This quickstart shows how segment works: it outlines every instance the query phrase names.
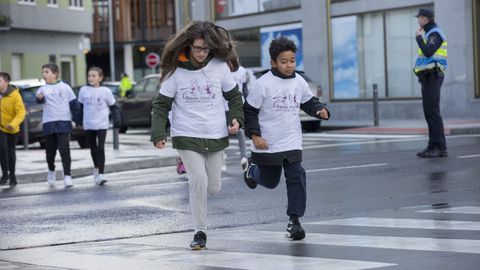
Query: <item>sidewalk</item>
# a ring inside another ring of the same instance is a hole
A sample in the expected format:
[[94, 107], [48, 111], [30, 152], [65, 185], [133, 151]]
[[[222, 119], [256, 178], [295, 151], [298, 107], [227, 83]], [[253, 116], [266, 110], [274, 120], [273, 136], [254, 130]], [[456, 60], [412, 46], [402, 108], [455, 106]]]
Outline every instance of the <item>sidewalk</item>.
[[[378, 134], [391, 134], [414, 135], [428, 135], [428, 128], [424, 119], [410, 120], [402, 120], [380, 119], [379, 126], [374, 126], [373, 120], [357, 121], [331, 120], [322, 122], [322, 129], [326, 131], [345, 134], [345, 133]], [[444, 125], [445, 135], [476, 134], [480, 134], [480, 119], [444, 119]]]
[[[105, 168], [105, 173], [166, 166], [172, 166], [176, 164], [177, 151], [171, 148], [171, 142], [167, 143], [167, 148], [160, 150], [156, 149], [149, 140], [149, 135], [141, 134], [120, 134], [119, 139], [119, 150], [113, 150], [112, 134], [111, 130], [108, 130], [105, 148], [106, 163]], [[46, 181], [47, 164], [44, 149], [40, 149], [38, 144], [33, 144], [29, 150], [17, 149], [17, 160], [16, 169], [17, 179], [20, 183], [39, 182]], [[90, 175], [92, 174], [93, 164], [89, 149], [80, 149], [76, 141], [71, 141], [71, 157], [72, 159], [71, 172], [73, 178]], [[63, 179], [60, 154], [57, 151], [56, 161], [57, 179]]]
[[[172, 166], [176, 164], [177, 151], [171, 148], [171, 142], [167, 143], [167, 147], [162, 150], [155, 149], [149, 139], [149, 135], [132, 133], [120, 134], [119, 143], [119, 150], [113, 150], [112, 133], [110, 130], [107, 135], [106, 148], [106, 173], [165, 166]], [[428, 129], [424, 119], [416, 120], [380, 120], [379, 126], [373, 126], [373, 121], [341, 121], [337, 120], [323, 121], [321, 131], [325, 132], [347, 134], [390, 134], [413, 135], [428, 135]], [[17, 178], [20, 183], [37, 182], [45, 181], [47, 168], [44, 149], [39, 149], [38, 144], [27, 150], [17, 149]], [[89, 149], [79, 149], [77, 142], [71, 142], [72, 172], [72, 177], [88, 176], [92, 173], [93, 166]], [[480, 119], [445, 119], [445, 135], [480, 134]], [[56, 163], [57, 171], [57, 179], [62, 179], [62, 167], [59, 153], [57, 153]]]

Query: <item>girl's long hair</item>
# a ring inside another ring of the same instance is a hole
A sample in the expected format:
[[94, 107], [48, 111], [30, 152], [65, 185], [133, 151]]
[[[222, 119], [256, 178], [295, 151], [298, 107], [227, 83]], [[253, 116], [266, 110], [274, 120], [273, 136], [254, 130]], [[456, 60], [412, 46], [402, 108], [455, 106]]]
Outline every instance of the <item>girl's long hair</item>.
[[188, 24], [181, 30], [171, 37], [166, 44], [161, 57], [161, 82], [167, 78], [175, 71], [178, 66], [178, 59], [180, 54], [184, 53], [188, 56], [190, 51], [190, 47], [193, 43], [195, 39], [200, 38], [204, 39], [210, 49], [210, 55], [218, 58], [226, 62], [232, 71], [236, 71], [238, 68], [238, 56], [235, 50], [235, 42], [229, 38], [230, 36], [227, 30], [214, 24], [214, 23], [206, 21], [193, 21]]

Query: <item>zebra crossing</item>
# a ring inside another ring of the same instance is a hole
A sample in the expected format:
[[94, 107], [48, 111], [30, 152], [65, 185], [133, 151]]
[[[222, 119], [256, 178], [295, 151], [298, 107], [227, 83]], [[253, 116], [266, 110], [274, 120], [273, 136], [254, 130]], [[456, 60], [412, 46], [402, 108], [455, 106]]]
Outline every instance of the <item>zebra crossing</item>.
[[[300, 241], [292, 241], [284, 237], [284, 224], [279, 223], [213, 230], [208, 232], [208, 249], [201, 251], [192, 251], [187, 247], [193, 232], [178, 233], [92, 243], [82, 243], [73, 245], [32, 249], [17, 251], [0, 252], [0, 266], [5, 266], [1, 261], [7, 259], [10, 252], [12, 257], [24, 259], [18, 261], [17, 266], [21, 263], [29, 264], [29, 269], [48, 269], [53, 266], [57, 269], [100, 269], [92, 266], [101, 265], [101, 269], [200, 269], [208, 270], [221, 269], [271, 269], [280, 270], [295, 269], [304, 270], [319, 269], [334, 270], [395, 269], [477, 269], [480, 262], [480, 204], [437, 207], [428, 205], [381, 211], [350, 217], [340, 217], [325, 219], [306, 220], [302, 223], [307, 232], [307, 237]], [[21, 269], [3, 267], [1, 269]], [[31, 267], [37, 264], [39, 268]]]

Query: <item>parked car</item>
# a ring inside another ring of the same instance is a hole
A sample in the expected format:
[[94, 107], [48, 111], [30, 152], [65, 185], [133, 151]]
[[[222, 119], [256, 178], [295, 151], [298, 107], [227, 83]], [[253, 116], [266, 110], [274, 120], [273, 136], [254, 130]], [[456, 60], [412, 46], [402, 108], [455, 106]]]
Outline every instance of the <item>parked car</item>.
[[[24, 135], [23, 137], [24, 124], [28, 124], [28, 139], [29, 143], [39, 142], [41, 147], [44, 148], [44, 139], [42, 129], [42, 121], [43, 105], [36, 103], [36, 93], [39, 87], [40, 87], [46, 83], [42, 80], [36, 79], [29, 79], [25, 80], [11, 81], [10, 84], [14, 85], [20, 89], [20, 92], [26, 108], [27, 114], [26, 120], [21, 126], [21, 134], [19, 137], [19, 144], [23, 144]], [[76, 140], [81, 148], [86, 148], [87, 146], [85, 134], [82, 129], [75, 127], [75, 125], [72, 121], [73, 128], [71, 136], [71, 140]]]
[[129, 127], [150, 127], [151, 123], [151, 116], [152, 102], [158, 94], [160, 87], [160, 74], [152, 74], [147, 76], [136, 82], [129, 94], [126, 97], [118, 98], [118, 102], [121, 110], [122, 122], [120, 133], [125, 133]]
[[[302, 129], [308, 132], [313, 132], [319, 129], [321, 124], [321, 120], [315, 118], [308, 115], [302, 110], [300, 110], [300, 117]], [[314, 82], [302, 71], [296, 71], [296, 73], [300, 75], [305, 79], [309, 86], [313, 96], [317, 97], [322, 102], [322, 90], [320, 86]], [[265, 70], [258, 71], [252, 72], [257, 79], [270, 70], [265, 68]]]

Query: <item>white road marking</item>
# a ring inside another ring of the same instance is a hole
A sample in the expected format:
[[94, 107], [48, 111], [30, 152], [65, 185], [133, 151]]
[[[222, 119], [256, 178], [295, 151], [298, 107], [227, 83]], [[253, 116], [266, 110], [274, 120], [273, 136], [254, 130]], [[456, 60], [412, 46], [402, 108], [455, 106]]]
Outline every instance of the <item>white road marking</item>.
[[306, 172], [315, 172], [326, 171], [343, 170], [348, 169], [365, 168], [372, 167], [385, 166], [389, 164], [387, 163], [380, 163], [376, 164], [371, 164], [357, 165], [353, 165], [340, 167], [326, 168], [316, 169], [306, 170]]
[[[454, 239], [425, 238], [421, 237], [403, 237], [385, 236], [363, 235], [331, 234], [313, 233], [307, 233], [305, 240], [297, 241], [296, 243], [316, 245], [327, 245], [357, 247], [379, 248], [388, 249], [415, 250], [430, 251], [453, 252], [469, 253], [480, 254], [480, 240]], [[211, 237], [239, 241], [248, 241], [266, 243], [292, 243], [292, 241], [284, 237], [284, 232], [244, 230], [237, 230], [233, 231], [224, 231], [211, 233]]]
[[470, 158], [475, 158], [480, 157], [480, 154], [475, 154], [477, 155], [471, 155], [459, 156], [457, 157], [461, 159]]
[[442, 220], [418, 219], [374, 218], [359, 217], [357, 218], [338, 219], [310, 222], [307, 224], [330, 225], [359, 226], [374, 227], [397, 228], [422, 229], [449, 230], [467, 230], [480, 231], [480, 222], [466, 221]]
[[462, 206], [460, 207], [455, 207], [438, 209], [434, 209], [417, 211], [417, 212], [428, 213], [446, 213], [465, 214], [480, 214], [480, 206]]
[[376, 139], [385, 138], [414, 138], [425, 137], [425, 135], [404, 135], [382, 134], [350, 134], [328, 133], [309, 133], [307, 134], [303, 134], [303, 137], [325, 138], [356, 138], [378, 138]]

